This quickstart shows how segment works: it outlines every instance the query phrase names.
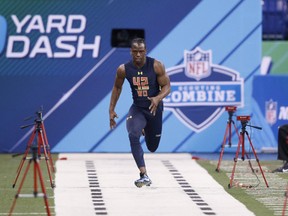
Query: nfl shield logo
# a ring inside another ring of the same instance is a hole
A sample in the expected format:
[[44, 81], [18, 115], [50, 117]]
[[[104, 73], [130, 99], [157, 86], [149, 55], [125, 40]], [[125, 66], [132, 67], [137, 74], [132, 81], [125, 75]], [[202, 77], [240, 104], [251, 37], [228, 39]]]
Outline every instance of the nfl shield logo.
[[273, 102], [271, 99], [270, 101], [266, 101], [265, 106], [265, 113], [266, 121], [271, 125], [275, 124], [277, 119], [277, 102]]
[[186, 66], [185, 71], [186, 76], [192, 78], [196, 79], [198, 81], [209, 76], [210, 76], [211, 72], [211, 67], [210, 67], [212, 62], [211, 57], [211, 50], [205, 51], [204, 51], [200, 48], [198, 47], [192, 51], [189, 51], [185, 50], [184, 53], [184, 65]]
[[[171, 82], [171, 93], [163, 99], [165, 109], [172, 111], [175, 116], [185, 125], [196, 132], [200, 132], [208, 127], [219, 118], [224, 111], [224, 106], [232, 106], [243, 107], [244, 103], [244, 81], [238, 72], [230, 68], [215, 64], [213, 64], [213, 54], [212, 50], [204, 51], [198, 47], [190, 51], [184, 51], [184, 63], [167, 69], [167, 74], [169, 75]], [[226, 96], [230, 94], [227, 98]]]

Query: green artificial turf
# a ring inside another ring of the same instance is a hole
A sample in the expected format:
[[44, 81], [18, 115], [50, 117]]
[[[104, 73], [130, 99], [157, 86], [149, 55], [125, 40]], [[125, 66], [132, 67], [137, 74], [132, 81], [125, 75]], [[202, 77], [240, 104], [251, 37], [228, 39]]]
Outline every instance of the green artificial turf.
[[[251, 211], [257, 216], [268, 216], [275, 215], [274, 211], [268, 208], [263, 203], [259, 202], [256, 198], [247, 193], [246, 194], [246, 190], [254, 190], [252, 189], [245, 189], [238, 187], [229, 188], [228, 185], [230, 181], [229, 177], [231, 173], [231, 170], [228, 174], [225, 170], [220, 170], [220, 173], [215, 171], [217, 166], [214, 165], [218, 163], [216, 161], [212, 162], [208, 160], [198, 160], [197, 162], [205, 169], [208, 171], [208, 172], [228, 193], [241, 202]], [[268, 170], [265, 170], [265, 172], [270, 172], [275, 169], [281, 166], [281, 162], [276, 160], [271, 161], [261, 161], [262, 166], [268, 167]], [[288, 181], [288, 174], [284, 173], [272, 173], [280, 177], [281, 181]], [[284, 191], [279, 196], [281, 203], [278, 203], [281, 209], [284, 203], [281, 199], [284, 199], [284, 192], [286, 189], [285, 187], [281, 189]], [[265, 193], [266, 188], [264, 186], [263, 189], [259, 189], [259, 194], [262, 190], [263, 196], [267, 196], [269, 199], [269, 193]], [[269, 187], [277, 187], [275, 182], [268, 182]], [[279, 184], [280, 186], [280, 181]]]
[[[37, 162], [34, 162], [34, 160], [23, 160], [24, 155], [15, 156], [10, 154], [0, 154], [0, 173], [1, 171], [0, 180], [0, 215], [8, 215], [12, 206], [13, 202], [16, 200], [13, 212], [18, 215], [22, 213], [25, 214], [29, 213], [46, 214], [46, 209], [43, 197], [34, 197], [34, 193], [35, 191], [39, 195], [43, 192], [41, 187], [40, 176], [39, 174], [36, 175], [37, 177], [35, 182], [34, 177], [34, 167], [37, 167]], [[53, 190], [50, 183], [50, 179], [48, 173], [48, 169], [45, 160], [40, 160], [38, 164], [43, 177], [43, 183], [45, 186], [46, 193], [48, 197], [48, 202], [51, 215], [54, 214], [54, 199]], [[19, 197], [16, 199], [15, 196], [19, 191], [19, 194], [32, 195], [33, 197]], [[16, 180], [17, 175], [17, 171], [22, 160], [24, 161], [23, 166], [20, 170], [18, 179]], [[50, 175], [51, 173], [52, 180], [54, 180], [54, 174], [51, 169]], [[34, 183], [38, 183], [37, 184], [36, 190], [34, 190]], [[27, 173], [27, 175], [24, 179], [24, 173]], [[56, 155], [53, 155], [53, 159], [57, 157]], [[27, 170], [27, 167], [30, 162], [30, 166]], [[23, 186], [20, 185], [23, 180]], [[15, 187], [13, 188], [14, 183], [15, 183]]]

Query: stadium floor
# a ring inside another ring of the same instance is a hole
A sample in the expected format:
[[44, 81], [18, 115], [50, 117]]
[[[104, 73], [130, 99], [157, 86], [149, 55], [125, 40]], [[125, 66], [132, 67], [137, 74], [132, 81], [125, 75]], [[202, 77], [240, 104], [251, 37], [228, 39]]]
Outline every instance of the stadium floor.
[[55, 179], [56, 187], [54, 192], [55, 198], [55, 211], [57, 216], [101, 215], [122, 216], [140, 216], [144, 215], [155, 216], [172, 216], [179, 215], [184, 216], [192, 215], [196, 216], [200, 215], [243, 216], [255, 215], [245, 207], [245, 206], [230, 195], [200, 166], [193, 160], [191, 154], [145, 154], [147, 168], [149, 176], [153, 182], [151, 186], [139, 188], [135, 187], [134, 180], [140, 176], [131, 154], [60, 154], [56, 164], [57, 173]]

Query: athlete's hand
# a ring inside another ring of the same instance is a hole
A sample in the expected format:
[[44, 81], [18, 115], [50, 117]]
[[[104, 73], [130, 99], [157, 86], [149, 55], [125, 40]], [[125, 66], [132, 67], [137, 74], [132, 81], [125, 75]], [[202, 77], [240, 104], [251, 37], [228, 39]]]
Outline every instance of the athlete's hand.
[[158, 105], [160, 101], [157, 97], [148, 97], [148, 98], [151, 102], [150, 106], [149, 107], [150, 113], [151, 113], [155, 116]]
[[118, 116], [115, 111], [109, 111], [110, 121], [110, 129], [114, 129], [116, 126], [116, 120], [115, 122], [114, 118], [118, 118]]

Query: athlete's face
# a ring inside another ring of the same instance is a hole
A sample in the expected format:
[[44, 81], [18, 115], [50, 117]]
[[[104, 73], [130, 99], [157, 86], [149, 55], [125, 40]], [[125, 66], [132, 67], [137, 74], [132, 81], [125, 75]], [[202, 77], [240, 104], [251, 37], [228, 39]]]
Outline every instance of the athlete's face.
[[134, 64], [136, 64], [138, 66], [143, 66], [145, 62], [146, 56], [146, 48], [144, 43], [133, 43], [131, 47], [131, 53]]

